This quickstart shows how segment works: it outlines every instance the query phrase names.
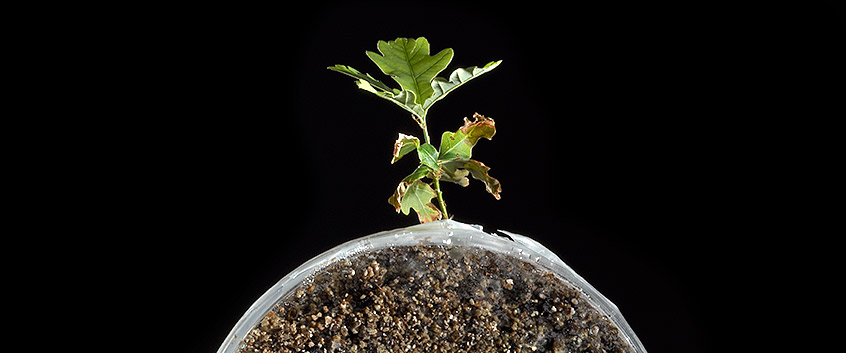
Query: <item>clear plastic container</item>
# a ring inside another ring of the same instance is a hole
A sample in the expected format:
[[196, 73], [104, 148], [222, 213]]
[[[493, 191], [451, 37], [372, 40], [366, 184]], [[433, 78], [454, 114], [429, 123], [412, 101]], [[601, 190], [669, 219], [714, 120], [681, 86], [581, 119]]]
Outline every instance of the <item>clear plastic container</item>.
[[531, 238], [505, 231], [499, 230], [508, 237], [485, 233], [480, 226], [470, 225], [450, 220], [444, 220], [388, 231], [377, 233], [346, 242], [313, 258], [286, 275], [259, 298], [246, 312], [229, 333], [216, 353], [236, 353], [244, 337], [261, 321], [274, 305], [322, 270], [341, 260], [359, 255], [366, 252], [397, 246], [438, 245], [475, 247], [512, 256], [554, 273], [561, 279], [582, 292], [594, 308], [605, 315], [618, 327], [623, 338], [639, 353], [646, 353], [645, 349], [616, 306], [576, 273], [556, 255]]

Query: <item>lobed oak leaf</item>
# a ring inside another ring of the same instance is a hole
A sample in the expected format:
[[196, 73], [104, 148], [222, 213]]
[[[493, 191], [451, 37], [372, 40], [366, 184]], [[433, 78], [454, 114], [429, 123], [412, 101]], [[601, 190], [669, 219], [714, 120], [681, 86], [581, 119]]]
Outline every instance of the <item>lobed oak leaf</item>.
[[435, 191], [429, 184], [418, 179], [410, 183], [404, 181], [399, 184], [395, 192], [389, 199], [389, 203], [395, 207], [396, 211], [408, 215], [412, 208], [417, 213], [419, 221], [423, 223], [431, 222], [442, 218], [442, 214], [431, 201], [437, 195]]
[[421, 105], [434, 94], [434, 90], [431, 84], [436, 75], [445, 69], [452, 59], [454, 53], [451, 48], [444, 49], [431, 57], [428, 39], [421, 37], [416, 39], [398, 38], [392, 41], [379, 41], [377, 45], [379, 52], [366, 51], [367, 56], [386, 74], [390, 76], [405, 90], [412, 91], [416, 95], [415, 103]]

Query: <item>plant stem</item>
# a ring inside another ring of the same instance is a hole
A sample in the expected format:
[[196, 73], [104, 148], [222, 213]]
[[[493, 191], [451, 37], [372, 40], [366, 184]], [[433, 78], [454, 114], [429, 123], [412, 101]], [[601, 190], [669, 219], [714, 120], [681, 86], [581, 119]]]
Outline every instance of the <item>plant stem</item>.
[[425, 141], [427, 143], [431, 144], [430, 139], [428, 132], [428, 127], [426, 123], [425, 118], [422, 119], [420, 125], [423, 130]]
[[443, 197], [440, 187], [439, 178], [435, 176], [434, 181], [435, 189], [437, 194], [437, 198], [439, 202], [439, 205], [441, 209], [443, 216], [444, 219], [449, 219], [449, 217]]
[[[449, 215], [447, 211], [445, 201], [444, 201], [439, 181], [439, 175], [436, 171], [433, 175], [433, 179], [436, 193], [440, 208], [444, 219], [449, 219]], [[426, 122], [426, 116], [414, 120], [417, 120], [423, 130], [425, 141], [426, 143], [431, 144], [430, 139], [428, 132], [428, 126]]]

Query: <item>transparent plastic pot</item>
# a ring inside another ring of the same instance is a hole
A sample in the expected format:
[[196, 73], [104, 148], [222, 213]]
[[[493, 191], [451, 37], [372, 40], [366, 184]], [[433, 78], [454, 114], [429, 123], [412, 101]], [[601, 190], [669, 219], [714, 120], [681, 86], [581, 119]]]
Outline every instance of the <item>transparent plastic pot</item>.
[[595, 309], [608, 317], [610, 321], [618, 327], [622, 336], [634, 349], [638, 353], [646, 353], [645, 349], [616, 306], [574, 271], [550, 250], [528, 237], [501, 230], [508, 237], [485, 233], [480, 226], [466, 224], [450, 220], [442, 220], [373, 234], [349, 241], [327, 251], [311, 259], [285, 276], [262, 295], [245, 313], [233, 328], [216, 353], [236, 353], [240, 347], [242, 340], [266, 315], [277, 303], [323, 270], [339, 261], [357, 256], [367, 252], [398, 246], [431, 245], [461, 246], [478, 248], [512, 256], [520, 259], [552, 273], [580, 291]]

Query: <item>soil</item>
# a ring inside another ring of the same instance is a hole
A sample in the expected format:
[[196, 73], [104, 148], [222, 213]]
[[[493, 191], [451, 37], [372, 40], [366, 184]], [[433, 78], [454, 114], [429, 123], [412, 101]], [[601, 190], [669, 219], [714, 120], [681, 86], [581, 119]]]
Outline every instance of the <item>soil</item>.
[[517, 353], [522, 352], [635, 352], [620, 335], [617, 327], [587, 302], [581, 293], [553, 275], [516, 258], [479, 249], [438, 246], [408, 246], [379, 250], [335, 263], [280, 301], [246, 337], [239, 353], [273, 353], [306, 352], [310, 353], [479, 352]]

